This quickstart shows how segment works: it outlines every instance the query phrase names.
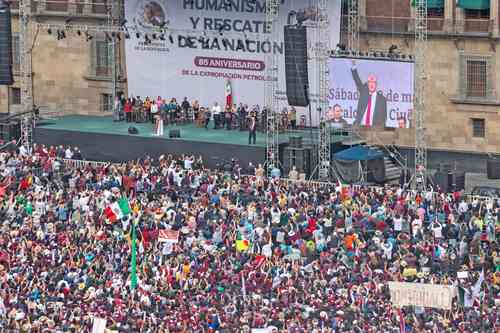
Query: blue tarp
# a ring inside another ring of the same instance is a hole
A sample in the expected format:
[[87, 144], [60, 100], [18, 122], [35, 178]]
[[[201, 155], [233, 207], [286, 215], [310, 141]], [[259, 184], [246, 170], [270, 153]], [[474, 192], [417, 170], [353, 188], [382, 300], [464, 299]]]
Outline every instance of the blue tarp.
[[384, 154], [378, 150], [365, 146], [356, 146], [351, 148], [346, 149], [334, 154], [334, 158], [337, 160], [350, 161], [364, 161], [369, 160], [380, 159], [384, 157]]

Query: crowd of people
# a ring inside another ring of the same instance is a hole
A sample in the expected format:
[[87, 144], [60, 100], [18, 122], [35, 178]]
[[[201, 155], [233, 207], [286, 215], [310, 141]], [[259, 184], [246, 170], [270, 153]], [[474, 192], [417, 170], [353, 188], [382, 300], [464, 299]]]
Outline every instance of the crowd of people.
[[[210, 122], [213, 129], [220, 129], [245, 131], [249, 129], [250, 119], [251, 116], [255, 117], [258, 130], [265, 131], [267, 118], [266, 113], [266, 109], [256, 105], [250, 107], [244, 103], [221, 106], [216, 102], [211, 106], [205, 105], [201, 105], [198, 100], [190, 101], [186, 97], [179, 103], [176, 98], [166, 99], [160, 96], [156, 98], [138, 96], [127, 98], [123, 96], [116, 99], [113, 108], [114, 120], [117, 121], [125, 120], [127, 122], [150, 122], [155, 123], [155, 119], [161, 119], [163, 126], [190, 123], [195, 123], [201, 128], [209, 129]], [[297, 117], [297, 110], [293, 107], [288, 108], [283, 108], [280, 113], [280, 130], [292, 130], [306, 126], [306, 117]]]
[[[260, 166], [251, 176], [205, 169], [202, 160], [189, 156], [162, 156], [156, 160], [147, 157], [124, 164], [77, 167], [58, 162], [59, 155], [37, 147], [32, 154], [9, 152], [0, 153], [1, 176], [0, 189], [0, 332], [91, 332], [94, 317], [105, 319], [108, 332], [241, 332], [269, 328], [269, 332], [498, 332], [500, 328], [499, 308], [500, 304], [499, 201], [470, 199], [460, 193], [425, 192], [416, 194], [400, 188], [357, 188], [350, 186], [312, 186], [308, 183], [290, 182], [266, 178]], [[468, 293], [468, 303], [456, 296], [451, 310], [413, 307], [396, 308], [392, 306], [388, 285], [389, 280], [453, 285]], [[120, 209], [109, 211], [119, 203]]]

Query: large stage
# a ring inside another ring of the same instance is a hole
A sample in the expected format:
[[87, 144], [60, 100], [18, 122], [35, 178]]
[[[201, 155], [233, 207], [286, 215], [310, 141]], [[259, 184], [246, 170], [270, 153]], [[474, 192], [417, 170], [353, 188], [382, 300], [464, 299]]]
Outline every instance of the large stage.
[[[117, 162], [136, 159], [147, 155], [158, 157], [163, 154], [175, 154], [190, 153], [203, 156], [207, 166], [214, 167], [222, 161], [228, 161], [232, 158], [238, 159], [241, 165], [246, 165], [250, 162], [255, 163], [263, 163], [265, 160], [266, 134], [257, 132], [256, 145], [248, 145], [248, 132], [244, 131], [220, 129], [214, 131], [212, 122], [209, 125], [209, 129], [199, 128], [192, 124], [165, 127], [163, 137], [157, 137], [152, 135], [153, 124], [149, 123], [139, 123], [113, 122], [111, 117], [75, 116], [66, 116], [56, 120], [44, 121], [38, 124], [35, 130], [35, 142], [48, 145], [58, 145], [62, 144], [79, 147], [84, 157], [90, 160], [103, 160]], [[177, 139], [168, 138], [168, 134], [170, 129], [179, 129], [181, 137]], [[290, 135], [297, 135], [297, 133], [280, 134], [280, 142], [287, 143]], [[129, 126], [137, 127], [139, 134], [133, 135], [128, 133]], [[309, 131], [303, 131], [305, 135], [309, 136]]]

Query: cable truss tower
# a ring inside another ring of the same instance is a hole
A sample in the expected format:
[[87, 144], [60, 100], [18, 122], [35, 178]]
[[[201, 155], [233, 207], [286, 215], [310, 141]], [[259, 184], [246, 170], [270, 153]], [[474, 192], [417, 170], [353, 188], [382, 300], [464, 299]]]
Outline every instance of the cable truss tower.
[[348, 42], [347, 48], [352, 51], [359, 51], [359, 32], [360, 28], [359, 7], [359, 0], [347, 0], [348, 12], [348, 29], [347, 33], [348, 37], [347, 43]]
[[32, 151], [33, 141], [33, 131], [34, 121], [32, 113], [28, 112], [33, 110], [33, 95], [32, 90], [33, 86], [32, 77], [32, 39], [30, 26], [31, 4], [31, 0], [19, 0], [19, 21], [20, 25], [19, 30], [20, 60], [20, 75], [21, 99], [22, 113], [24, 113], [21, 120], [21, 144], [30, 152]]
[[415, 92], [414, 101], [414, 110], [413, 115], [415, 127], [415, 169], [414, 180], [412, 184], [414, 189], [420, 191], [426, 189], [427, 175], [427, 147], [425, 135], [426, 130], [425, 125], [425, 82], [426, 78], [425, 61], [428, 34], [427, 17], [427, 0], [415, 0], [415, 45], [414, 56], [415, 60], [414, 81]]
[[316, 32], [317, 36], [316, 47], [316, 66], [318, 85], [318, 103], [317, 105], [320, 119], [319, 121], [318, 166], [318, 179], [321, 181], [330, 181], [331, 159], [330, 151], [331, 141], [331, 137], [330, 128], [327, 123], [327, 112], [329, 105], [328, 95], [329, 83], [329, 77], [328, 62], [330, 47], [329, 43], [330, 39], [329, 29], [327, 0], [318, 0], [317, 11], [318, 11]]
[[[279, 168], [279, 102], [277, 97], [279, 72], [278, 67], [279, 63], [278, 54], [272, 51], [267, 54], [265, 59], [266, 67], [265, 96], [265, 104], [267, 120], [266, 137], [266, 168], [268, 176], [271, 176], [272, 169]], [[269, 41], [272, 45], [280, 41], [280, 35], [281, 31], [278, 30], [278, 26], [279, 8], [281, 0], [266, 0], [266, 17], [267, 29], [269, 29]]]

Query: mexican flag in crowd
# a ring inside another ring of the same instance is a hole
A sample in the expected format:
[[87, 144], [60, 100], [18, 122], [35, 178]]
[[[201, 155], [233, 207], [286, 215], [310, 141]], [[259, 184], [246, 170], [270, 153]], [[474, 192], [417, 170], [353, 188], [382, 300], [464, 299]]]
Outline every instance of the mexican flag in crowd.
[[117, 221], [130, 214], [131, 210], [130, 205], [127, 198], [123, 197], [119, 199], [119, 200], [112, 203], [108, 206], [105, 208], [104, 213], [107, 219], [111, 222]]
[[474, 302], [475, 299], [480, 297], [481, 293], [481, 286], [484, 280], [484, 270], [483, 270], [480, 275], [477, 281], [470, 289], [471, 290], [466, 289], [461, 286], [458, 287], [458, 298], [459, 304], [466, 308], [469, 308], [473, 306]]

